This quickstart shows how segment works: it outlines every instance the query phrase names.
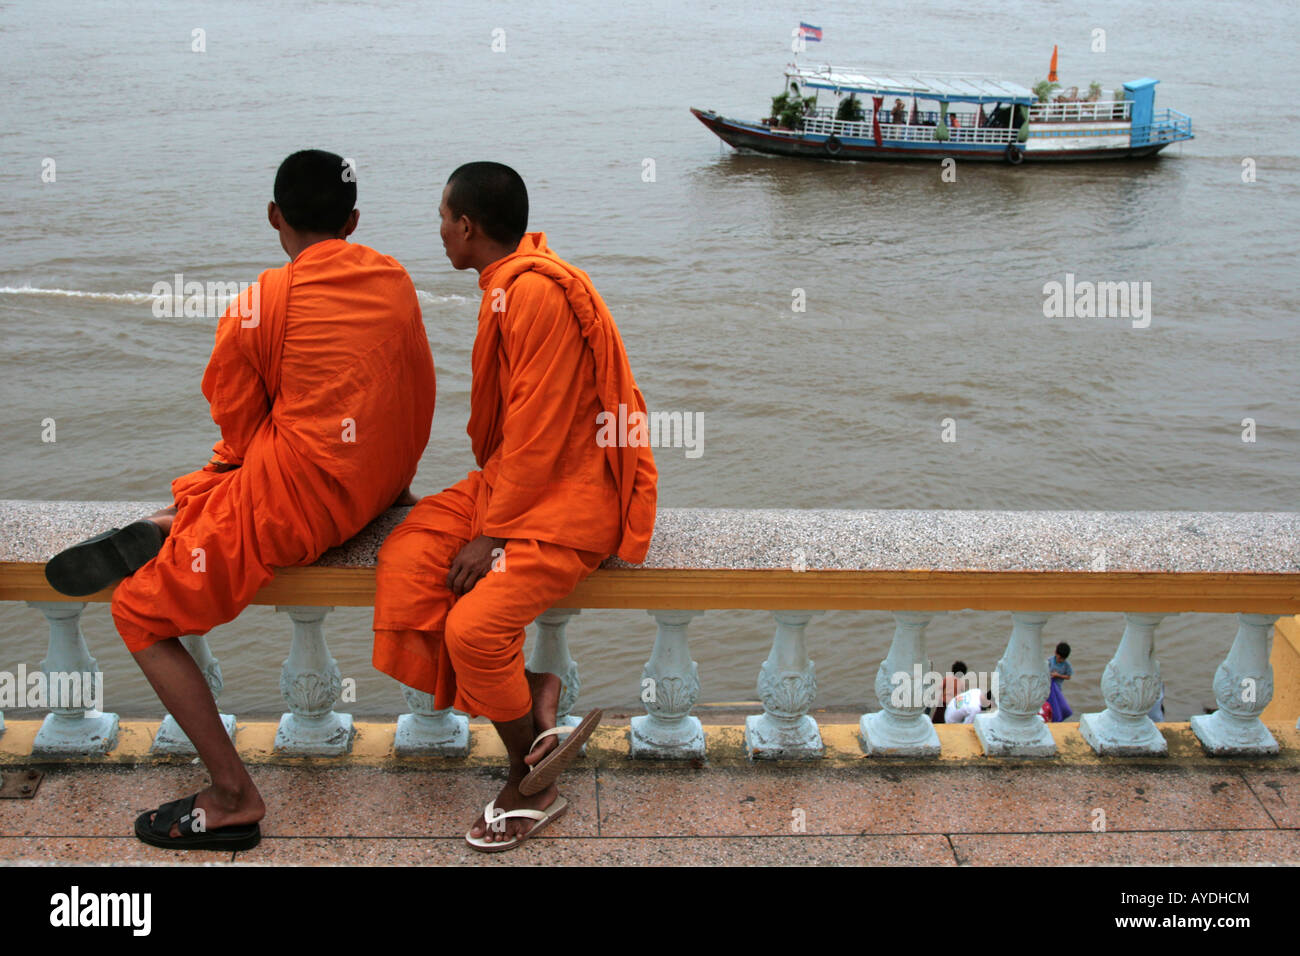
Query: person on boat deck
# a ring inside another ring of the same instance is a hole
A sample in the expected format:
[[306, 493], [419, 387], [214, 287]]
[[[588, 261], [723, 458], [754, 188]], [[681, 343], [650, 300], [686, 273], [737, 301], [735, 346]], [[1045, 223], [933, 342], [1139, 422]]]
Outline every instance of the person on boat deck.
[[208, 466], [172, 481], [173, 506], [151, 517], [98, 536], [56, 555], [46, 566], [46, 577], [59, 592], [76, 596], [90, 595], [121, 579], [112, 597], [111, 612], [121, 636], [168, 711], [192, 741], [213, 782], [200, 793], [140, 815], [134, 829], [142, 841], [167, 848], [247, 849], [258, 843], [265, 804], [228, 736], [204, 677], [177, 636], [201, 634], [236, 617], [281, 567], [311, 564], [327, 549], [344, 543], [394, 503], [414, 501], [408, 490], [429, 437], [435, 397], [434, 364], [413, 283], [400, 262], [346, 239], [358, 225], [355, 177], [338, 154], [307, 149], [289, 156], [278, 168], [267, 216], [291, 262], [261, 273], [257, 284], [233, 302], [221, 319], [201, 386], [221, 435]]
[[901, 99], [896, 98], [891, 113], [891, 122], [894, 124], [904, 124], [906, 117], [906, 109]]
[[560, 816], [568, 806], [553, 783], [600, 718], [595, 710], [561, 743], [557, 741], [560, 677], [526, 670], [522, 654], [526, 625], [569, 593], [611, 553], [635, 564], [645, 559], [655, 519], [657, 473], [647, 436], [630, 431], [625, 440], [612, 439], [602, 422], [629, 420], [646, 411], [616, 325], [587, 275], [555, 255], [542, 232], [527, 232], [527, 189], [516, 171], [499, 163], [475, 161], [452, 172], [439, 205], [443, 246], [454, 269], [476, 269], [483, 294], [473, 350], [469, 432], [478, 469], [449, 489], [420, 501], [386, 540], [378, 555], [373, 666], [436, 699], [434, 706], [490, 718], [505, 745], [510, 767], [504, 787], [466, 833], [467, 843], [481, 852], [511, 849]]
[[798, 110], [800, 116], [806, 115], [811, 108], [811, 104], [801, 95], [800, 89], [795, 81], [790, 84], [790, 101]]

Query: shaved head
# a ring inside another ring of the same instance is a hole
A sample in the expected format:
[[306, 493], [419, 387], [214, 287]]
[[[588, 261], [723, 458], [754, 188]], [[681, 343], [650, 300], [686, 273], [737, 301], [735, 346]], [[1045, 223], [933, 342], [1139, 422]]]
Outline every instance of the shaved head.
[[527, 230], [528, 214], [528, 198], [525, 184], [517, 172], [508, 166], [494, 162], [473, 162], [458, 167], [448, 179], [447, 203], [453, 218], [467, 217], [492, 241], [511, 247], [517, 246]]
[[296, 152], [282, 162], [275, 178], [273, 198], [287, 224], [300, 232], [333, 234], [339, 232], [347, 222], [356, 204], [357, 191], [355, 177], [343, 158], [331, 152], [313, 149]]

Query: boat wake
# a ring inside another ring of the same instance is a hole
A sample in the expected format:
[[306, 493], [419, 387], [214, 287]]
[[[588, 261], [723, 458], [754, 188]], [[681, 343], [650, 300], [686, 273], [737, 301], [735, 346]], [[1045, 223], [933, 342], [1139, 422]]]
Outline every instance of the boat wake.
[[422, 302], [445, 303], [460, 303], [469, 302], [468, 298], [462, 295], [454, 294], [437, 294], [423, 290], [417, 289], [417, 298]]
[[[172, 296], [162, 296], [147, 292], [113, 292], [34, 287], [29, 285], [0, 287], [0, 296], [24, 296], [86, 299], [92, 301], [119, 302], [131, 304], [148, 304], [160, 299], [170, 299]], [[417, 289], [417, 297], [421, 302], [434, 303], [464, 303], [470, 301], [466, 296], [455, 294], [438, 294]], [[229, 296], [217, 296], [217, 301], [228, 302]]]
[[148, 292], [108, 292], [41, 288], [24, 285], [19, 287], [11, 286], [0, 287], [0, 295], [81, 298], [97, 301], [108, 301], [134, 303], [149, 303], [160, 297]]

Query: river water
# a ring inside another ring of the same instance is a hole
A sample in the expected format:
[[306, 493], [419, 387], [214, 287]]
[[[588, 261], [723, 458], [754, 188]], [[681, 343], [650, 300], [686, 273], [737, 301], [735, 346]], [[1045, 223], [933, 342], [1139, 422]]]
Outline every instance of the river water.
[[[5, 95], [0, 147], [1, 498], [160, 500], [172, 477], [202, 464], [216, 435], [198, 388], [216, 320], [155, 318], [148, 293], [159, 280], [247, 281], [284, 258], [264, 216], [275, 168], [288, 152], [314, 145], [351, 157], [358, 168], [361, 226], [353, 238], [400, 258], [417, 283], [440, 378], [436, 418], [415, 491], [433, 494], [473, 467], [464, 429], [478, 292], [473, 275], [452, 271], [440, 249], [435, 208], [445, 176], [463, 161], [494, 158], [517, 167], [531, 187], [532, 227], [592, 276], [616, 316], [650, 407], [703, 415], [702, 455], [659, 449], [662, 506], [908, 508], [1294, 510], [1300, 502], [1300, 386], [1294, 251], [1300, 204], [1294, 143], [1300, 10], [1289, 4], [1220, 3], [1076, 5], [1010, 0], [989, 13], [936, 2], [825, 5], [814, 19], [827, 33], [800, 62], [988, 72], [1028, 85], [1043, 77], [1055, 42], [1065, 86], [1159, 77], [1157, 104], [1191, 113], [1198, 137], [1152, 161], [1048, 167], [967, 164], [946, 184], [936, 163], [827, 164], [733, 153], [692, 118], [690, 105], [755, 119], [779, 90], [797, 18], [784, 3], [532, 4], [365, 2], [259, 4], [236, 1], [190, 4], [19, 3], [0, 6], [0, 73]], [[569, 628], [586, 704], [633, 708], [655, 627], [644, 612], [585, 612]], [[893, 629], [889, 614], [834, 612], [814, 620], [808, 635], [820, 685], [819, 706], [863, 707]], [[227, 677], [222, 707], [243, 715], [279, 711], [278, 674], [291, 631], [283, 615], [257, 607], [210, 635]], [[704, 702], [750, 701], [773, 626], [767, 613], [713, 611], [690, 626]], [[1182, 615], [1163, 624], [1157, 638], [1174, 720], [1213, 704], [1211, 678], [1236, 629], [1229, 615]], [[1044, 285], [1070, 273], [1083, 280], [1150, 282], [1151, 320], [1044, 318]], [[337, 610], [326, 629], [343, 674], [357, 679], [356, 715], [384, 715], [405, 709], [396, 684], [370, 668], [369, 610]], [[1010, 628], [1009, 614], [958, 612], [937, 619], [927, 632], [934, 663], [992, 671]], [[1073, 644], [1075, 710], [1102, 707], [1098, 679], [1122, 632], [1121, 615], [1061, 615], [1044, 634]], [[160, 706], [117, 639], [104, 606], [86, 611], [86, 637], [105, 674], [108, 707], [126, 715], [156, 714]], [[0, 607], [0, 670], [39, 666], [46, 636], [42, 617], [25, 607]], [[957, 441], [940, 441], [941, 419], [954, 419]], [[41, 442], [44, 418], [57, 421], [57, 442]], [[1256, 421], [1256, 442], [1242, 442], [1242, 419]]]

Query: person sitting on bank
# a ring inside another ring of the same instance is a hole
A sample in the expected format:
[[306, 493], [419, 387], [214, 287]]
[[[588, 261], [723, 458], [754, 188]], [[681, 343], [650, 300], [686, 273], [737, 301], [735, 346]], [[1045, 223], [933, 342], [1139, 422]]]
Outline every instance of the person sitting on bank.
[[614, 319], [586, 273], [557, 257], [541, 232], [528, 232], [528, 193], [520, 174], [498, 162], [473, 162], [457, 168], [448, 179], [439, 208], [441, 238], [452, 267], [476, 270], [482, 295], [473, 350], [468, 430], [478, 468], [455, 486], [420, 501], [381, 546], [376, 574], [373, 662], [376, 668], [435, 698], [435, 705], [492, 720], [510, 763], [504, 786], [465, 834], [468, 845], [485, 853], [515, 848], [560, 817], [569, 806], [555, 782], [600, 719], [600, 710], [592, 710], [575, 731], [556, 725], [562, 680], [553, 673], [528, 671], [523, 655], [526, 626], [570, 592], [610, 554], [635, 565], [645, 559], [654, 526], [658, 477], [648, 439], [609, 440], [599, 423], [630, 414], [644, 417], [646, 408]]
[[62, 551], [46, 564], [46, 580], [61, 593], [84, 598], [116, 583], [110, 610], [119, 634], [168, 711], [193, 743], [212, 783], [194, 796], [168, 802], [136, 818], [135, 833], [145, 843], [170, 849], [247, 850], [258, 844], [265, 804], [222, 723], [206, 680], [178, 637], [200, 635], [237, 617], [281, 568], [313, 564], [326, 550], [346, 542], [393, 504], [415, 502], [408, 489], [430, 434], [435, 398], [434, 364], [414, 285], [399, 261], [347, 240], [358, 224], [356, 180], [342, 156], [318, 149], [290, 155], [279, 167], [266, 216], [290, 262], [267, 271], [221, 317], [201, 387], [221, 436], [206, 467], [171, 481], [172, 507]]
[[932, 715], [932, 723], [945, 723], [945, 711], [948, 704], [952, 699], [967, 689], [965, 676], [967, 672], [967, 668], [963, 661], [958, 660], [952, 664], [949, 674], [944, 677], [941, 689], [941, 700], [938, 706], [934, 708]]
[[992, 695], [975, 686], [957, 695], [949, 702], [945, 711], [945, 723], [953, 724], [960, 723], [972, 724], [976, 715], [991, 708], [993, 703]]

